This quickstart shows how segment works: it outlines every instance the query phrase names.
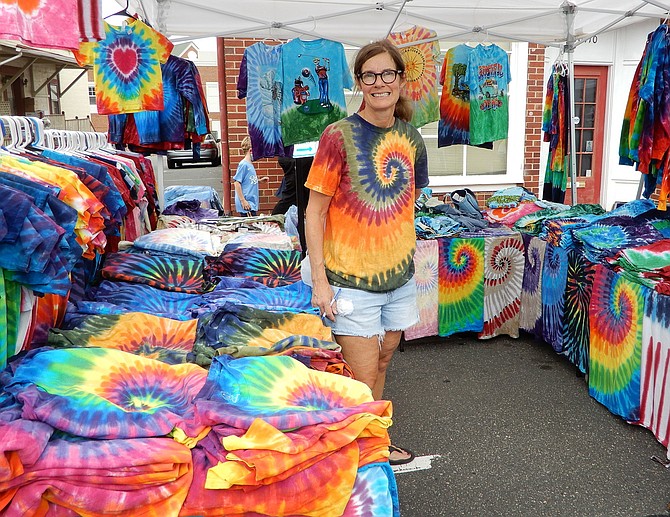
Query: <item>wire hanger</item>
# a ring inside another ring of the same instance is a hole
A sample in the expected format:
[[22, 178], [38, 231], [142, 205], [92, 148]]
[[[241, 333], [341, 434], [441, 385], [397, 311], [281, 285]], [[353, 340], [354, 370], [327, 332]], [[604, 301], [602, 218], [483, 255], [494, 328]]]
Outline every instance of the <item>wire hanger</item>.
[[106, 16], [104, 18], [105, 20], [114, 16], [118, 16], [123, 15], [128, 17], [135, 18], [135, 16], [129, 13], [128, 8], [129, 10], [129, 0], [127, 0], [126, 3], [125, 8], [124, 8], [117, 12]]
[[273, 28], [272, 24], [268, 29], [268, 36], [261, 40], [261, 43], [273, 43], [282, 44], [283, 42], [275, 37], [273, 31], [274, 26]]
[[670, 26], [670, 20], [669, 15], [670, 17], [670, 12], [669, 10], [666, 14], [665, 18], [662, 20], [661, 25], [662, 27], [663, 25], [667, 36]]
[[[2, 123], [4, 127], [4, 138], [7, 139], [7, 131], [9, 131], [10, 142], [4, 142], [4, 146], [5, 150], [16, 154], [16, 146], [20, 139], [20, 130], [16, 121], [13, 117], [9, 116], [0, 116], [0, 123]], [[2, 145], [1, 141], [0, 145]]]
[[[481, 26], [476, 26], [472, 28], [471, 33], [475, 35], [475, 41], [472, 43], [482, 44], [480, 45], [489, 46], [493, 44], [490, 40], [488, 30]], [[467, 43], [471, 43], [469, 40]]]
[[565, 61], [564, 56], [564, 51], [562, 47], [558, 56], [553, 66], [554, 72], [564, 77], [569, 75], [569, 69], [568, 65]]
[[407, 7], [404, 7], [401, 14], [402, 20], [397, 19], [390, 32], [391, 33], [396, 33], [403, 32], [410, 29], [414, 28], [416, 25], [409, 20], [409, 12]]

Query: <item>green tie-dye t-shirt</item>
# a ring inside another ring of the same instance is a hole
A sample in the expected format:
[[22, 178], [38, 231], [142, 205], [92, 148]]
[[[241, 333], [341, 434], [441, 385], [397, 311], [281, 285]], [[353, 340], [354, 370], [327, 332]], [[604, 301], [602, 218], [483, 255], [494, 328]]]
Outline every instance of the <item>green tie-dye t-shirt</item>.
[[422, 138], [414, 127], [398, 118], [391, 128], [379, 128], [369, 123], [357, 114], [329, 125], [323, 134], [306, 183], [308, 188], [332, 197], [326, 220], [324, 235], [324, 259], [329, 280], [335, 285], [379, 292], [393, 290], [407, 282], [413, 273], [413, 258], [416, 242], [414, 226], [414, 203], [415, 189], [428, 186], [428, 174], [426, 150]]

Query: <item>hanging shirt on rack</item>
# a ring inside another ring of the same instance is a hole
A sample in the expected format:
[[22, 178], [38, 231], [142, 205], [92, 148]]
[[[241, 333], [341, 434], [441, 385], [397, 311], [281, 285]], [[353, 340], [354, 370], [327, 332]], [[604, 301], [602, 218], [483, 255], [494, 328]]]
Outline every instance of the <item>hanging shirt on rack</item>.
[[106, 168], [88, 159], [63, 152], [49, 149], [45, 149], [41, 155], [52, 161], [67, 165], [71, 165], [82, 168], [109, 188], [106, 195], [100, 199], [110, 211], [113, 220], [117, 224], [121, 224], [127, 211], [123, 203], [123, 200]]
[[[0, 237], [0, 279], [11, 280], [27, 285], [41, 293], [50, 292], [66, 293], [70, 286], [66, 264], [60, 253], [60, 245], [66, 230], [61, 227], [34, 204], [32, 198], [25, 192], [0, 184], [0, 212], [9, 212], [14, 206], [23, 212], [26, 207], [28, 212], [18, 221], [20, 233], [12, 240]], [[4, 300], [4, 295], [0, 300]]]
[[130, 17], [122, 26], [112, 26], [105, 22], [105, 39], [97, 43], [82, 43], [78, 50], [72, 52], [80, 65], [93, 65], [95, 80], [97, 110], [99, 114], [111, 114], [128, 113], [149, 110], [162, 110], [164, 107], [162, 74], [160, 65], [168, 60], [173, 45], [167, 38], [139, 20]]
[[239, 99], [246, 98], [246, 107], [248, 127], [248, 133], [251, 140], [253, 160], [278, 156], [285, 156], [284, 146], [281, 136], [280, 116], [281, 108], [281, 97], [278, 91], [281, 87], [276, 76], [277, 69], [282, 53], [282, 45], [269, 45], [260, 41], [246, 48], [241, 62], [237, 85]]
[[667, 209], [667, 200], [670, 195], [670, 177], [667, 170], [670, 163], [670, 82], [670, 49], [667, 25], [663, 24], [647, 36], [647, 43], [633, 79], [624, 117], [619, 151], [621, 164], [631, 165], [635, 164], [637, 169], [644, 174], [645, 188], [642, 196], [649, 198], [660, 183], [659, 209]]
[[542, 129], [544, 133], [543, 141], [549, 142], [549, 152], [545, 171], [542, 200], [563, 203], [567, 184], [568, 167], [569, 131], [569, 119], [570, 101], [567, 71], [561, 66], [555, 65], [551, 75], [548, 79], [543, 109], [543, 120]]
[[[399, 48], [405, 64], [405, 82], [400, 91], [412, 101], [413, 113], [411, 123], [417, 128], [439, 119], [439, 99], [437, 87], [437, 62], [440, 54], [440, 50], [436, 32], [421, 26], [415, 26], [406, 31], [390, 33], [388, 38], [395, 46], [408, 45]], [[409, 45], [410, 43], [425, 40], [433, 40], [413, 45]]]
[[[113, 143], [135, 144], [145, 146], [149, 144], [166, 142], [177, 143], [182, 147], [186, 136], [186, 104], [189, 103], [193, 117], [197, 134], [204, 135], [209, 132], [209, 117], [198, 87], [199, 73], [196, 67], [191, 61], [170, 55], [166, 63], [161, 65], [164, 97], [164, 109], [160, 111], [144, 111], [132, 114], [114, 115], [109, 115], [109, 141]], [[133, 130], [126, 131], [129, 116], [134, 118]]]
[[468, 82], [467, 68], [473, 48], [465, 44], [461, 44], [449, 49], [445, 55], [440, 74], [440, 82], [443, 86], [440, 102], [440, 119], [438, 125], [438, 148], [457, 144], [469, 144], [470, 106], [470, 92]]
[[[35, 205], [65, 230], [65, 234], [60, 244], [60, 253], [69, 271], [81, 256], [82, 250], [76, 239], [74, 231], [78, 217], [77, 211], [58, 198], [60, 188], [33, 180], [29, 178], [5, 172], [0, 171], [0, 186], [5, 185], [23, 191], [31, 197]], [[21, 214], [20, 208], [16, 207], [14, 211], [18, 210]], [[16, 238], [11, 234], [9, 238]], [[21, 230], [21, 226], [17, 230]]]
[[306, 41], [297, 38], [283, 45], [277, 73], [282, 85], [281, 133], [284, 145], [290, 145], [318, 140], [326, 126], [347, 116], [344, 88], [352, 89], [354, 83], [346, 61], [343, 44], [337, 42], [321, 39]]
[[509, 67], [509, 58], [505, 50], [494, 44], [485, 46], [480, 44], [472, 51], [467, 72], [470, 91], [470, 143], [474, 145], [507, 138], [509, 121], [508, 116], [509, 107], [508, 102], [508, 85], [511, 79]]
[[77, 0], [79, 31], [79, 38], [81, 42], [101, 41], [105, 36], [102, 13], [102, 0]]
[[104, 219], [101, 212], [105, 207], [79, 179], [72, 171], [38, 162], [32, 162], [24, 157], [11, 155], [0, 155], [0, 170], [39, 181], [45, 184], [56, 186], [60, 189], [57, 197], [76, 210], [78, 214], [78, 218], [75, 230], [77, 241], [81, 246], [84, 258], [94, 258], [96, 250], [100, 252], [104, 249], [106, 238], [102, 232], [104, 228]]
[[79, 45], [79, 33], [77, 0], [57, 0], [24, 2], [16, 0], [2, 0], [0, 4], [0, 39], [9, 39], [37, 47], [70, 50], [77, 49]]

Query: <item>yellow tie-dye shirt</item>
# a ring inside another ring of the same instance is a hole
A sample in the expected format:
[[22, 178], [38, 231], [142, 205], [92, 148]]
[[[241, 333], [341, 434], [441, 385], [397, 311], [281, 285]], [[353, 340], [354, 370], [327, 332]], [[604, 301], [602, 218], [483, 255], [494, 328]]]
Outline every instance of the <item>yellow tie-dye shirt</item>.
[[139, 20], [131, 18], [121, 26], [111, 26], [105, 22], [105, 39], [98, 42], [82, 43], [78, 51], [72, 52], [80, 65], [92, 65], [94, 70], [97, 108], [99, 114], [117, 114], [144, 111], [161, 111], [164, 107], [163, 87], [161, 67], [169, 58], [173, 45], [167, 38]]

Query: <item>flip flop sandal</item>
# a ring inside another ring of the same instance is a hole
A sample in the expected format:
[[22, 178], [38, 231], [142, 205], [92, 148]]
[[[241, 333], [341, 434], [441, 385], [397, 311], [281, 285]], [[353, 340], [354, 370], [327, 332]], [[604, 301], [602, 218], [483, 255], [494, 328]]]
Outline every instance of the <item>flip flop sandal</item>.
[[395, 452], [402, 453], [409, 455], [407, 458], [393, 460], [389, 457], [389, 464], [393, 466], [394, 465], [400, 465], [410, 463], [415, 457], [414, 453], [408, 449], [399, 447], [393, 445], [389, 445], [389, 453]]

